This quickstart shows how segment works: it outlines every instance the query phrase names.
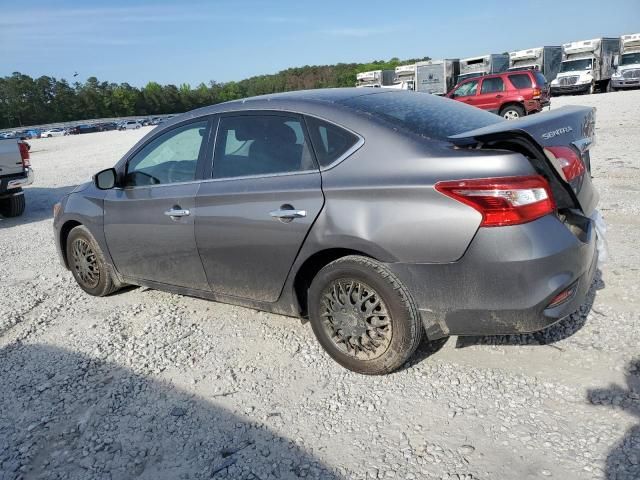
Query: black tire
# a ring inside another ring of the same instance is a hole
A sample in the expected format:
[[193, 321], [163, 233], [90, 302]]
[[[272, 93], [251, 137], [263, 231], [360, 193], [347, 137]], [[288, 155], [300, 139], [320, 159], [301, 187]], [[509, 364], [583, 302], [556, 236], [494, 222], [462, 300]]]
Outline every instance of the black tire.
[[525, 109], [518, 105], [507, 105], [500, 110], [500, 116], [508, 120], [512, 120], [524, 117], [525, 115]]
[[[390, 373], [402, 366], [413, 354], [421, 341], [423, 329], [418, 310], [409, 292], [396, 276], [383, 264], [367, 257], [352, 255], [335, 260], [320, 270], [313, 280], [308, 295], [308, 310], [312, 329], [321, 346], [334, 360], [347, 369], [364, 374], [374, 375]], [[360, 337], [350, 336], [340, 328], [335, 329], [342, 311], [345, 329], [359, 329], [365, 331]], [[332, 302], [326, 292], [342, 292], [344, 303]], [[351, 342], [357, 338], [361, 348], [365, 341], [374, 351], [355, 348]], [[347, 336], [347, 341], [336, 340], [343, 335]], [[379, 322], [386, 322], [387, 326], [379, 327]], [[336, 290], [336, 284], [345, 288]], [[328, 309], [335, 315], [327, 314]]]
[[21, 216], [24, 213], [26, 205], [24, 194], [20, 188], [14, 195], [0, 200], [0, 215], [8, 218]]
[[[110, 294], [119, 289], [121, 285], [114, 274], [110, 265], [106, 262], [103, 254], [96, 240], [87, 228], [81, 225], [72, 229], [67, 237], [66, 254], [69, 267], [76, 281], [81, 288], [90, 295], [102, 297]], [[78, 251], [74, 254], [76, 247]]]

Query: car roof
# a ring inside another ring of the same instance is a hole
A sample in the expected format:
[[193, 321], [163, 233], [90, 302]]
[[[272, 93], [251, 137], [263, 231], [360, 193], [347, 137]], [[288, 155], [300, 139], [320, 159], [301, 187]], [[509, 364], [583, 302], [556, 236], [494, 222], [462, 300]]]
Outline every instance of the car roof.
[[352, 88], [332, 88], [294, 91], [261, 95], [225, 102], [203, 107], [181, 114], [175, 115], [162, 124], [162, 131], [184, 121], [218, 113], [233, 112], [247, 110], [280, 110], [319, 115], [322, 111], [326, 112], [327, 107], [338, 104], [351, 98], [392, 92], [397, 93], [412, 94], [416, 92], [385, 88]]

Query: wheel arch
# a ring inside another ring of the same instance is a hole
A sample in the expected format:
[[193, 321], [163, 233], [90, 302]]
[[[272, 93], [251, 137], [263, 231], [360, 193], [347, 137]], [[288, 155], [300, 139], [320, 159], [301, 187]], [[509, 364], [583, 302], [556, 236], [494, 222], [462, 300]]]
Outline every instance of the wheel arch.
[[64, 263], [65, 267], [69, 270], [68, 257], [67, 259], [66, 247], [67, 241], [69, 234], [73, 228], [77, 227], [82, 225], [82, 223], [76, 220], [69, 220], [64, 223], [60, 229], [60, 235], [59, 239], [60, 245], [60, 249]]
[[512, 106], [516, 106], [522, 109], [526, 116], [526, 109], [523, 101], [516, 100], [512, 100], [507, 102], [506, 102], [500, 106], [499, 113], [501, 115], [502, 115], [504, 110], [509, 107]]
[[351, 255], [358, 255], [377, 260], [376, 258], [362, 251], [346, 248], [328, 248], [316, 252], [305, 259], [296, 272], [293, 281], [293, 296], [296, 303], [296, 309], [301, 317], [307, 317], [307, 300], [308, 290], [314, 278], [320, 270], [330, 263], [340, 258]]

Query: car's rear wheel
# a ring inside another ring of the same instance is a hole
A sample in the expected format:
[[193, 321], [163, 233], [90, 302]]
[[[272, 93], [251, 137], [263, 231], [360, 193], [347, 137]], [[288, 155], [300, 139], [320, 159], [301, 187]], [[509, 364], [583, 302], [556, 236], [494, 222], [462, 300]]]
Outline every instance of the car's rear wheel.
[[77, 226], [70, 231], [67, 239], [66, 252], [68, 264], [77, 283], [85, 292], [95, 296], [106, 296], [118, 289], [120, 285], [106, 261], [103, 254], [94, 237], [85, 226]]
[[309, 316], [314, 334], [325, 351], [336, 361], [347, 369], [364, 374], [385, 374], [396, 370], [408, 360], [420, 343], [423, 329], [418, 311], [407, 289], [393, 273], [380, 262], [361, 256], [346, 256], [326, 265], [314, 278], [309, 291]]
[[501, 110], [500, 115], [504, 118], [508, 120], [514, 120], [522, 117], [526, 114], [524, 110], [521, 106], [515, 105], [508, 105]]
[[24, 212], [26, 206], [25, 197], [23, 192], [22, 189], [15, 191], [13, 195], [4, 199], [0, 199], [0, 215], [8, 218], [21, 216]]

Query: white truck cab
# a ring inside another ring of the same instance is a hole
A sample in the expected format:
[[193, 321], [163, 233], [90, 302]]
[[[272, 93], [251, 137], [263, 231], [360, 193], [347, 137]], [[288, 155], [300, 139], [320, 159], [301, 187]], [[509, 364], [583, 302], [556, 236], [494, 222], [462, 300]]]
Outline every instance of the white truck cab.
[[623, 35], [620, 39], [620, 54], [618, 58], [616, 70], [611, 77], [611, 89], [613, 90], [640, 87], [640, 33], [635, 34]]
[[551, 83], [551, 92], [555, 95], [561, 94], [592, 93], [608, 90], [610, 86], [610, 80], [614, 70], [614, 62], [619, 50], [619, 39], [613, 38], [598, 38], [587, 40], [571, 42], [563, 44], [562, 61], [558, 75]]

